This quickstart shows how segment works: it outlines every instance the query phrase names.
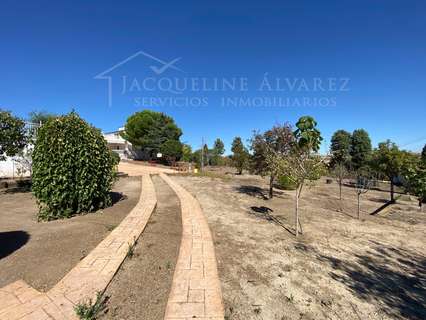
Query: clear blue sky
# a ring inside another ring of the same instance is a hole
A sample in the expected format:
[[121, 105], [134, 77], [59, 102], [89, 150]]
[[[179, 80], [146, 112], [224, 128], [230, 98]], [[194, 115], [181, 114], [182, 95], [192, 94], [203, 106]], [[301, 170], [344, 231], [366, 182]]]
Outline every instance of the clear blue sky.
[[[203, 136], [210, 145], [216, 137], [222, 138], [228, 150], [234, 136], [249, 138], [253, 129], [264, 130], [279, 122], [295, 122], [300, 115], [310, 114], [317, 119], [319, 127], [328, 142], [334, 130], [343, 128], [349, 131], [364, 127], [370, 134], [374, 144], [389, 138], [411, 150], [419, 150], [426, 141], [426, 2], [422, 0], [287, 1], [144, 1], [13, 1], [3, 0], [0, 5], [0, 107], [10, 110], [22, 117], [34, 109], [64, 114], [73, 108], [84, 118], [104, 131], [110, 131], [122, 126], [129, 114], [145, 108], [165, 112], [173, 117], [184, 132], [182, 140], [198, 147]], [[147, 78], [219, 78], [245, 77], [251, 85], [245, 92], [187, 92], [171, 94], [154, 90], [121, 93], [120, 84], [123, 75], [141, 82]], [[305, 79], [308, 83], [314, 78], [350, 78], [346, 92], [257, 92], [256, 88], [267, 71], [269, 79]], [[236, 97], [250, 98], [268, 96], [296, 99], [319, 96], [336, 97], [336, 106], [259, 106], [253, 107], [220, 105], [221, 97]], [[159, 75], [149, 67], [161, 68], [163, 64], [141, 55], [112, 71], [112, 105], [108, 106], [107, 80], [94, 79], [95, 76], [141, 50], [165, 62], [181, 59], [171, 64], [184, 72], [169, 68]], [[138, 97], [166, 97], [201, 96], [208, 99], [208, 106], [157, 106], [136, 104]]]

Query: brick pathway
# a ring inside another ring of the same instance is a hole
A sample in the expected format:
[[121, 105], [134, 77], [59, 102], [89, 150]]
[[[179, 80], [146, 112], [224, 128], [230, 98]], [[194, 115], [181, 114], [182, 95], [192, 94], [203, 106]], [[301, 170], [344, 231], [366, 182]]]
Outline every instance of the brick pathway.
[[156, 205], [155, 189], [149, 174], [144, 173], [142, 179], [142, 188], [141, 197], [137, 205], [109, 235], [87, 256], [76, 265], [62, 280], [46, 293], [39, 292], [21, 280], [15, 282], [0, 289], [0, 320], [53, 320], [76, 319], [74, 306], [80, 302], [95, 298], [97, 292], [103, 292], [117, 271], [127, 254], [130, 245], [133, 245], [143, 231]]
[[162, 173], [161, 178], [168, 183], [178, 196], [180, 200], [182, 213], [182, 237], [179, 255], [174, 275], [172, 287], [166, 309], [165, 320], [199, 319], [206, 320], [224, 320], [224, 313], [220, 283], [218, 274], [213, 242], [210, 230], [207, 221], [197, 200], [188, 192], [169, 177]]

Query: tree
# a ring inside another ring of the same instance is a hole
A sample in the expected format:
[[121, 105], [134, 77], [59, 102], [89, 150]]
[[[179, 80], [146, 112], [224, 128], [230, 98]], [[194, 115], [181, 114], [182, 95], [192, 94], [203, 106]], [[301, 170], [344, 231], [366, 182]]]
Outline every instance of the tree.
[[345, 164], [341, 162], [337, 162], [339, 163], [335, 163], [334, 167], [330, 167], [330, 172], [331, 176], [335, 178], [339, 186], [339, 200], [342, 200], [342, 189], [344, 181], [350, 176], [350, 172], [346, 165]]
[[173, 119], [165, 114], [148, 110], [135, 113], [127, 119], [124, 132], [122, 134], [123, 138], [129, 141], [133, 145], [142, 149], [150, 159], [155, 159], [157, 153], [161, 151], [161, 147], [166, 141], [171, 140], [179, 141], [182, 132], [180, 128], [178, 128]]
[[248, 159], [248, 152], [245, 146], [244, 146], [240, 137], [235, 137], [232, 143], [231, 152], [232, 150], [232, 161], [234, 165], [237, 169], [238, 174], [242, 174], [243, 169], [246, 167]]
[[21, 119], [12, 115], [9, 111], [4, 111], [0, 109], [0, 161], [6, 160], [6, 156], [14, 156], [18, 154], [26, 146], [27, 142], [25, 127], [25, 122]]
[[39, 220], [50, 220], [69, 217], [74, 214], [94, 211], [112, 204], [110, 193], [115, 176], [115, 167], [117, 163], [100, 131], [87, 123], [72, 111], [70, 114], [49, 120], [37, 130], [37, 136], [33, 154], [33, 167], [32, 190], [40, 206]]
[[422, 163], [411, 163], [406, 166], [403, 175], [406, 181], [406, 187], [409, 192], [415, 195], [418, 199], [419, 207], [422, 212], [423, 207], [423, 203], [426, 202], [426, 166]]
[[319, 151], [322, 139], [320, 131], [317, 128], [317, 122], [311, 116], [302, 116], [296, 124], [297, 129], [293, 133], [294, 139], [289, 155], [284, 155], [278, 158], [280, 159], [279, 163], [278, 172], [285, 175], [294, 182], [296, 186], [295, 197], [295, 232], [297, 237], [299, 233], [299, 226], [301, 226], [299, 215], [299, 202], [305, 182], [316, 180], [320, 178], [324, 170], [323, 161], [320, 156], [315, 154]]
[[421, 157], [422, 162], [425, 164], [426, 164], [426, 143], [422, 150]]
[[337, 164], [343, 163], [345, 166], [350, 159], [351, 143], [351, 134], [344, 130], [337, 130], [333, 135], [331, 139], [330, 154], [331, 152], [331, 164], [333, 167]]
[[269, 176], [269, 198], [273, 198], [273, 188], [275, 180], [278, 176], [280, 157], [288, 155], [291, 149], [294, 138], [291, 126], [287, 123], [282, 125], [276, 125], [271, 129], [262, 134], [258, 133], [254, 133], [253, 137], [251, 140], [251, 148], [253, 152], [252, 163], [253, 170], [254, 172], [263, 176]]
[[160, 147], [160, 151], [162, 154], [164, 158], [169, 164], [173, 164], [182, 157], [182, 143], [178, 140], [167, 140], [167, 141], [163, 143]]
[[358, 173], [356, 177], [356, 185], [355, 185], [357, 196], [357, 215], [358, 221], [360, 218], [360, 211], [361, 207], [360, 203], [361, 195], [366, 193], [371, 189], [372, 181], [369, 177], [365, 175], [365, 171]]
[[396, 144], [388, 140], [387, 141], [379, 143], [378, 148], [374, 151], [372, 165], [377, 172], [385, 176], [390, 182], [390, 201], [394, 203], [394, 183], [396, 178], [401, 175], [404, 163], [404, 153], [400, 151]]
[[364, 167], [368, 166], [370, 159], [371, 159], [372, 147], [370, 138], [367, 132], [363, 129], [359, 129], [352, 132], [351, 143], [350, 153], [351, 159], [351, 166], [354, 171], [356, 171]]
[[192, 150], [191, 146], [187, 144], [183, 144], [182, 147], [182, 161], [188, 162], [192, 161]]
[[222, 157], [225, 151], [224, 145], [223, 141], [219, 138], [217, 138], [214, 143], [213, 149], [211, 151], [212, 155], [211, 159], [212, 163], [212, 165], [221, 165], [222, 163]]
[[29, 113], [29, 120], [31, 123], [38, 124], [43, 124], [47, 122], [49, 120], [57, 117], [57, 115], [55, 114], [44, 111], [33, 111]]
[[201, 156], [203, 165], [203, 167], [209, 165], [210, 163], [210, 151], [207, 144], [204, 144], [202, 150]]
[[209, 164], [209, 150], [206, 144], [205, 144], [203, 148], [198, 149], [193, 152], [191, 158], [193, 162], [195, 162], [202, 172], [203, 168]]
[[331, 145], [330, 149], [331, 157], [330, 166], [332, 170], [332, 174], [336, 177], [339, 185], [339, 199], [342, 200], [342, 186], [344, 178], [347, 176], [349, 163], [350, 159], [351, 141], [351, 134], [344, 130], [337, 130], [333, 135], [331, 139]]

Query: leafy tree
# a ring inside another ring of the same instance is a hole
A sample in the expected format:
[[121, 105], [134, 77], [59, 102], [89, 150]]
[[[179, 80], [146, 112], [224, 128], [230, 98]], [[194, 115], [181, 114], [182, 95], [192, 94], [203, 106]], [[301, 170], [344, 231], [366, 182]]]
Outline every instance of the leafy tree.
[[182, 156], [182, 143], [178, 140], [168, 140], [162, 144], [160, 148], [160, 152], [164, 155], [163, 156], [169, 164], [174, 164], [176, 160], [179, 160]]
[[256, 132], [251, 140], [251, 148], [253, 152], [252, 163], [253, 170], [254, 172], [263, 176], [269, 176], [269, 198], [273, 198], [273, 187], [275, 180], [279, 174], [279, 162], [281, 161], [281, 157], [289, 154], [294, 138], [291, 126], [287, 123], [282, 125], [277, 125], [262, 134]]
[[419, 203], [419, 207], [421, 211], [423, 208], [423, 203], [426, 202], [426, 166], [422, 163], [416, 162], [418, 163], [411, 162], [405, 166], [404, 174], [403, 175], [406, 181], [407, 191], [417, 196]]
[[43, 124], [47, 122], [48, 120], [56, 118], [58, 116], [55, 114], [44, 111], [33, 111], [29, 113], [29, 121], [32, 123], [39, 124]]
[[357, 171], [362, 168], [368, 166], [369, 162], [371, 158], [372, 151], [372, 147], [370, 138], [367, 132], [363, 129], [359, 129], [352, 132], [350, 153], [351, 159], [351, 166], [354, 171]]
[[202, 169], [202, 167], [207, 166], [209, 163], [209, 154], [210, 152], [206, 143], [205, 145], [204, 143], [203, 148], [195, 150], [192, 155], [192, 161], [193, 161], [197, 164], [198, 168]]
[[379, 173], [385, 176], [390, 182], [390, 201], [394, 203], [394, 183], [396, 178], [401, 175], [404, 163], [404, 152], [400, 151], [396, 144], [388, 140], [387, 141], [379, 143], [378, 148], [374, 151], [372, 164], [375, 170]]
[[331, 139], [330, 154], [331, 152], [331, 164], [333, 168], [336, 165], [341, 163], [346, 164], [350, 160], [351, 142], [351, 134], [344, 130], [337, 130], [333, 135]]
[[317, 128], [317, 122], [311, 116], [302, 116], [296, 124], [297, 129], [293, 133], [294, 137], [294, 141], [291, 146], [290, 154], [279, 157], [280, 161], [278, 163], [278, 172], [288, 177], [293, 181], [296, 186], [295, 203], [295, 224], [296, 238], [299, 233], [299, 226], [301, 226], [299, 215], [299, 200], [306, 181], [312, 181], [320, 178], [324, 171], [323, 161], [320, 156], [316, 155], [319, 150], [322, 139], [320, 131]]
[[182, 147], [182, 161], [188, 162], [192, 161], [192, 150], [191, 146], [187, 144], [183, 144]]
[[196, 163], [196, 165], [199, 169], [201, 166], [201, 149], [198, 149], [194, 151], [191, 156], [191, 161]]
[[426, 143], [422, 150], [421, 157], [422, 162], [426, 164]]
[[127, 119], [124, 132], [122, 134], [123, 138], [127, 140], [137, 147], [140, 147], [151, 159], [156, 158], [156, 154], [161, 151], [161, 147], [166, 141], [171, 140], [179, 141], [182, 132], [180, 128], [178, 128], [173, 119], [165, 114], [148, 110], [135, 113]]
[[14, 156], [18, 154], [26, 146], [27, 142], [26, 132], [25, 127], [25, 122], [19, 118], [14, 116], [8, 111], [4, 111], [0, 109], [0, 161], [6, 160], [6, 156]]
[[203, 165], [205, 166], [210, 164], [210, 159], [211, 154], [207, 144], [204, 144], [202, 151], [202, 157], [204, 162]]
[[333, 135], [331, 139], [331, 145], [330, 149], [331, 157], [330, 166], [332, 175], [335, 176], [339, 185], [339, 195], [340, 201], [342, 198], [342, 185], [344, 180], [348, 173], [347, 169], [349, 165], [350, 158], [351, 140], [351, 134], [344, 130], [337, 130]]
[[91, 126], [72, 111], [70, 114], [49, 120], [37, 130], [37, 137], [33, 155], [33, 170], [32, 189], [40, 207], [39, 220], [50, 220], [69, 217], [74, 214], [93, 211], [111, 204], [110, 193], [115, 176], [115, 167], [117, 163], [107, 145], [106, 141], [99, 130]]
[[211, 151], [212, 155], [211, 159], [212, 165], [221, 165], [222, 163], [222, 157], [225, 151], [224, 145], [223, 141], [219, 138], [217, 138], [214, 143], [213, 149]]
[[232, 160], [233, 164], [237, 169], [238, 174], [242, 174], [244, 168], [246, 167], [249, 156], [246, 147], [244, 146], [240, 137], [235, 137], [232, 143], [231, 152], [232, 150]]

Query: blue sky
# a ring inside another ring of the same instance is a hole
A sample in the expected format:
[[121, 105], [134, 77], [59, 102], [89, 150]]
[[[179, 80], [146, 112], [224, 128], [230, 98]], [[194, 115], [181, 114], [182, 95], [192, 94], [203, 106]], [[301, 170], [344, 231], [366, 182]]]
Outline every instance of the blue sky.
[[[121, 126], [129, 115], [145, 108], [165, 112], [173, 117], [184, 132], [182, 140], [196, 147], [200, 146], [202, 136], [210, 145], [216, 137], [222, 138], [228, 150], [234, 136], [249, 138], [253, 130], [266, 130], [279, 121], [295, 123], [300, 116], [308, 114], [315, 117], [326, 141], [323, 152], [332, 133], [341, 127], [349, 131], [364, 127], [370, 134], [374, 144], [389, 138], [408, 149], [419, 150], [426, 141], [426, 1], [385, 0], [331, 1], [190, 1], [4, 1], [0, 5], [0, 108], [8, 109], [23, 117], [33, 110], [43, 110], [64, 114], [73, 108], [84, 118], [104, 131], [111, 131]], [[123, 75], [140, 85], [146, 79], [202, 79], [245, 79], [249, 84], [245, 91], [186, 91], [179, 94], [145, 89], [121, 93]], [[232, 97], [250, 99], [270, 97], [291, 99], [299, 102], [305, 98], [323, 98], [336, 103], [292, 106], [223, 106], [220, 101]], [[149, 67], [162, 68], [162, 63], [142, 55], [114, 69], [110, 75], [112, 80], [112, 102], [109, 106], [107, 80], [94, 77], [141, 50], [164, 62], [181, 58], [172, 65], [180, 69], [166, 68], [163, 74], [157, 74]], [[267, 72], [268, 80], [283, 79], [297, 83], [303, 78], [310, 88], [306, 91], [291, 90], [266, 92], [257, 90]], [[150, 105], [140, 103], [142, 98], [178, 97], [207, 99], [208, 103], [202, 106]], [[312, 92], [313, 78], [326, 79], [349, 79], [347, 90]]]

